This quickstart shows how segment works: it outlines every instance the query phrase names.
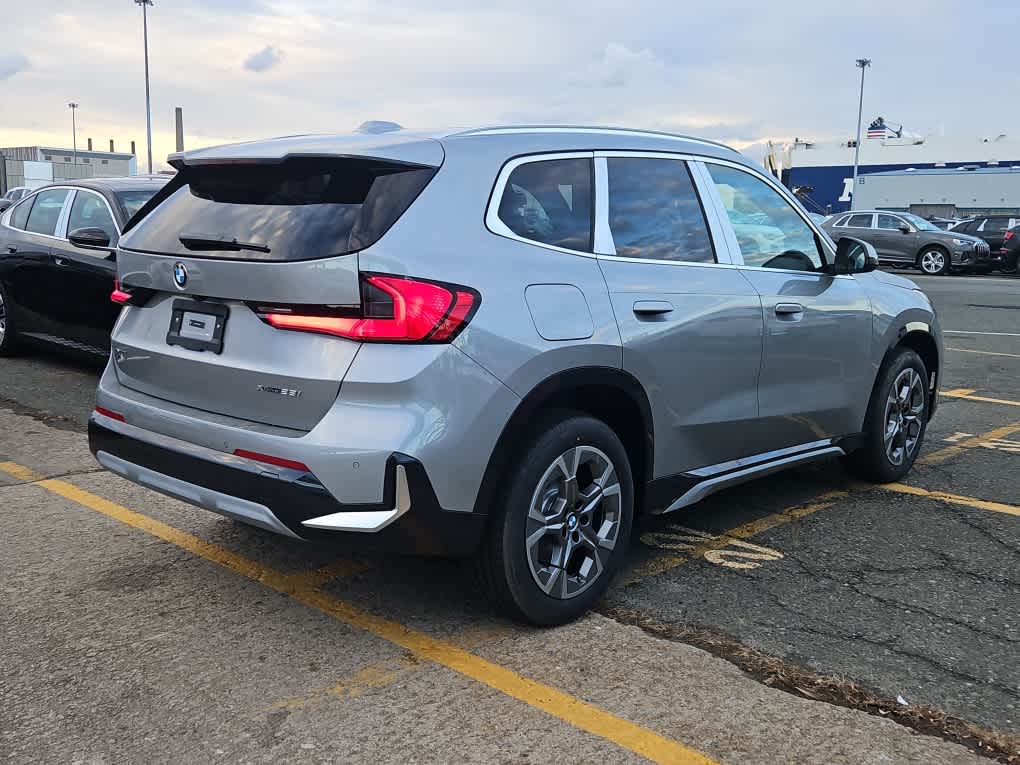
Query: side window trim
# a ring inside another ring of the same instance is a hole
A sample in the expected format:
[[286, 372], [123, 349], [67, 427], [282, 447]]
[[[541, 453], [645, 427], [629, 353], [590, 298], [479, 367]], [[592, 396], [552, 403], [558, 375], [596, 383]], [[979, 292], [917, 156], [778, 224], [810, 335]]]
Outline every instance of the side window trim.
[[719, 263], [734, 265], [743, 265], [743, 260], [735, 233], [726, 215], [721, 199], [704, 163], [700, 161], [688, 161], [696, 189], [700, 196], [710, 230], [710, 234], [716, 251], [716, 256]]
[[[829, 237], [822, 234], [821, 228], [814, 223], [788, 190], [765, 173], [757, 172], [745, 165], [714, 157], [700, 157], [705, 166], [704, 171], [708, 176], [707, 164], [715, 164], [732, 168], [757, 178], [777, 192], [790, 206], [814, 235], [815, 243], [824, 264], [833, 263], [836, 253], [830, 244]], [[803, 275], [828, 276], [823, 273], [784, 269], [765, 269], [760, 266], [749, 265], [744, 262], [734, 229], [727, 216], [724, 221], [727, 232], [727, 240], [732, 242], [734, 261], [740, 268], [750, 268]], [[716, 200], [719, 210], [724, 210], [723, 202], [713, 182], [710, 189]], [[827, 278], [855, 278], [851, 275], [838, 275]]]
[[[594, 152], [554, 152], [519, 156], [508, 161], [501, 168], [488, 203], [485, 216], [485, 226], [494, 234], [514, 240], [560, 252], [591, 257], [594, 253], [585, 251], [565, 248], [522, 237], [511, 230], [499, 216], [499, 207], [510, 175], [517, 167], [534, 162], [571, 159], [594, 159]], [[598, 195], [593, 188], [594, 204], [597, 210]], [[596, 229], [598, 216], [596, 215]]]
[[594, 254], [598, 255], [616, 256], [616, 247], [609, 221], [608, 165], [606, 155], [595, 155], [594, 163], [595, 189], [594, 187], [595, 204]]
[[57, 222], [54, 234], [55, 237], [66, 241], [68, 232], [67, 229], [71, 208], [78, 193], [78, 189], [71, 189], [65, 199], [64, 204]]

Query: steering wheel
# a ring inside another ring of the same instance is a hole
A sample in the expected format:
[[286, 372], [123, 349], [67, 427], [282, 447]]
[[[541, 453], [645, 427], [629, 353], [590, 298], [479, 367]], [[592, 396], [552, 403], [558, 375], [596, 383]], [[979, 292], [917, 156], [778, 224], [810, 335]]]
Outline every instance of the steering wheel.
[[771, 258], [763, 263], [762, 266], [768, 268], [782, 268], [790, 270], [815, 271], [817, 267], [810, 257], [801, 251], [793, 250], [787, 250]]

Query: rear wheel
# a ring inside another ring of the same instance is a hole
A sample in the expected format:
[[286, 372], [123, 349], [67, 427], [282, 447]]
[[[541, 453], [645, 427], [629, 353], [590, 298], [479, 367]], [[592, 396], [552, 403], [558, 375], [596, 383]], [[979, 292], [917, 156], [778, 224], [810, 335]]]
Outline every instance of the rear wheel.
[[900, 347], [884, 366], [870, 401], [865, 423], [865, 445], [848, 456], [847, 463], [851, 470], [862, 478], [878, 483], [886, 483], [900, 480], [909, 472], [922, 446], [927, 424], [930, 405], [927, 370], [920, 356], [911, 349]]
[[483, 586], [501, 608], [514, 618], [545, 626], [567, 623], [586, 613], [603, 595], [627, 550], [633, 518], [633, 485], [627, 453], [616, 434], [604, 422], [579, 414], [566, 413], [534, 430], [534, 438], [516, 467], [508, 471], [503, 499], [490, 521], [488, 536], [477, 561]]
[[0, 284], [0, 356], [6, 356], [14, 354], [18, 349], [17, 337], [11, 319], [9, 304], [7, 297], [2, 284]]
[[925, 274], [932, 275], [943, 275], [948, 273], [950, 269], [950, 257], [948, 252], [942, 248], [933, 246], [923, 249], [919, 255], [917, 261], [917, 265]]

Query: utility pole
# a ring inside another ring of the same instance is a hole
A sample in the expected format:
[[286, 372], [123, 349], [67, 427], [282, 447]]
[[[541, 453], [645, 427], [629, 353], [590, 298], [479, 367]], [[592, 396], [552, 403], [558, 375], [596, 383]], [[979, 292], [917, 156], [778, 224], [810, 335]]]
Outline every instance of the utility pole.
[[855, 207], [859, 162], [862, 122], [865, 71], [872, 63], [870, 59], [862, 58], [856, 60], [856, 65], [861, 71], [861, 77], [858, 118], [855, 148], [853, 172], [853, 181], [850, 205], [851, 211]]
[[153, 0], [133, 0], [136, 4], [141, 6], [143, 11], [143, 30], [144, 52], [145, 82], [146, 113], [147, 135], [148, 173], [152, 175], [152, 148], [151, 115], [149, 78], [148, 44], [147, 41], [147, 6], [153, 5]]
[[72, 117], [73, 152], [73, 164], [77, 165], [76, 135], [76, 125], [75, 112], [79, 105], [78, 103], [72, 102], [67, 105], [71, 109]]

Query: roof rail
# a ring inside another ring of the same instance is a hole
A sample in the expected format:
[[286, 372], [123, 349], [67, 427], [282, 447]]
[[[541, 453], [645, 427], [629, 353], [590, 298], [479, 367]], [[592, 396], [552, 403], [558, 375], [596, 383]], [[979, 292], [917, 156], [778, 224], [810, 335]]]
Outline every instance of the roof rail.
[[739, 154], [737, 150], [722, 143], [706, 139], [679, 134], [657, 131], [616, 127], [593, 126], [557, 125], [496, 125], [469, 129], [449, 134], [452, 136], [516, 134], [514, 133], [581, 133], [626, 135], [640, 137], [647, 137], [696, 143], [713, 146]]

